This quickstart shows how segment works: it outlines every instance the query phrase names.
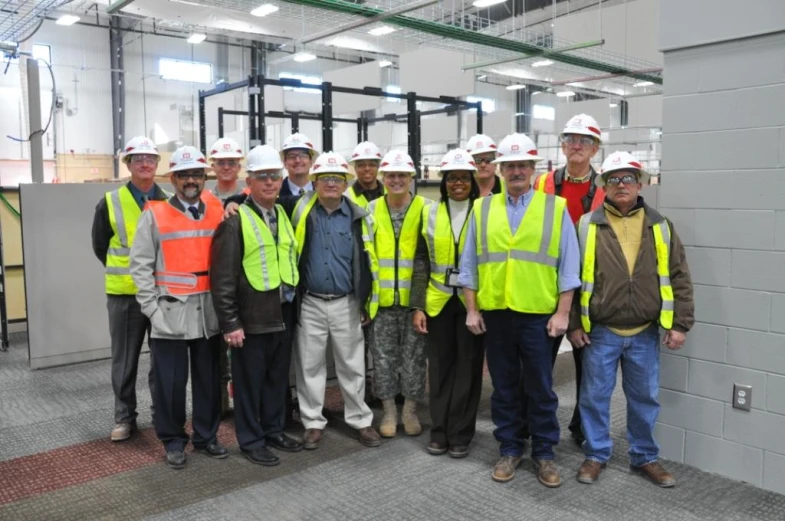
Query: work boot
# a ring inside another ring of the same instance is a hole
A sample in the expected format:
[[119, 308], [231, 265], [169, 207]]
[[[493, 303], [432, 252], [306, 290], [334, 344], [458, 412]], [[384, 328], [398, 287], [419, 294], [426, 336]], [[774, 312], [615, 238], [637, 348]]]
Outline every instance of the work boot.
[[116, 442], [124, 441], [130, 438], [132, 434], [136, 429], [136, 425], [132, 423], [117, 423], [111, 432], [111, 441]]
[[606, 463], [601, 463], [590, 459], [586, 459], [578, 470], [577, 477], [578, 481], [585, 484], [591, 484], [596, 482], [602, 470], [606, 467]]
[[304, 440], [303, 447], [307, 450], [314, 450], [318, 448], [321, 440], [323, 433], [321, 429], [306, 429], [304, 436]]
[[417, 402], [410, 399], [406, 399], [402, 411], [402, 419], [404, 426], [405, 433], [410, 436], [417, 436], [423, 431], [416, 412], [416, 408]]
[[545, 459], [533, 459], [533, 463], [538, 475], [538, 479], [540, 483], [549, 488], [555, 488], [561, 485], [561, 479], [559, 471], [553, 460]]
[[394, 399], [386, 399], [382, 401], [383, 405], [384, 411], [379, 430], [380, 436], [388, 438], [395, 437], [397, 430], [397, 425], [398, 421], [397, 416], [397, 406]]
[[515, 474], [515, 470], [520, 463], [522, 457], [518, 456], [502, 456], [495, 465], [492, 475], [492, 480], [499, 482], [507, 482], [513, 479]]
[[360, 443], [368, 447], [377, 447], [381, 445], [381, 439], [378, 433], [371, 425], [367, 427], [358, 429], [357, 432], [358, 439]]
[[663, 488], [669, 488], [674, 486], [676, 482], [672, 474], [666, 471], [659, 462], [655, 461], [638, 467], [633, 466], [632, 469], [644, 475], [655, 484]]

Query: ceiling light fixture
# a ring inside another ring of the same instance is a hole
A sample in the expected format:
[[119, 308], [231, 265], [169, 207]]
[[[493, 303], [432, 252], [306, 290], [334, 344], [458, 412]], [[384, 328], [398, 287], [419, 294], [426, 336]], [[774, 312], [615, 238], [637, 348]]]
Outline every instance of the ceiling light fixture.
[[207, 35], [200, 33], [192, 33], [187, 40], [188, 43], [193, 44], [198, 44], [206, 40]]
[[614, 108], [618, 107], [618, 104], [613, 102], [612, 101], [609, 105], [610, 108]]
[[395, 31], [396, 29], [390, 26], [381, 26], [375, 28], [368, 31], [368, 34], [375, 36], [381, 36], [389, 34]]
[[521, 84], [513, 84], [515, 85], [510, 85], [506, 87], [506, 90], [516, 90], [525, 89], [525, 85]]
[[563, 91], [556, 93], [556, 96], [561, 97], [571, 97], [576, 95], [576, 93], [572, 91]]
[[530, 65], [533, 67], [538, 67], [549, 66], [553, 64], [553, 61], [549, 60], [545, 59], [547, 60], [536, 61], [538, 62], [534, 62]]
[[381, 68], [388, 67], [392, 65], [392, 62], [388, 60], [383, 60], [379, 61], [379, 67]]
[[654, 85], [654, 83], [650, 81], [642, 81], [634, 84], [634, 87], [645, 87]]
[[250, 14], [257, 17], [263, 17], [273, 13], [279, 10], [279, 7], [273, 4], [264, 4], [256, 8], [251, 11]]
[[58, 25], [65, 26], [69, 26], [75, 23], [80, 20], [80, 16], [70, 15], [62, 15], [55, 23]]
[[293, 58], [294, 61], [299, 62], [305, 62], [314, 60], [318, 57], [310, 53], [305, 52], [301, 52], [301, 53], [296, 54]]
[[472, 5], [479, 8], [487, 7], [502, 3], [506, 0], [475, 0]]
[[477, 80], [482, 80], [487, 78], [487, 74], [485, 74], [477, 76]]

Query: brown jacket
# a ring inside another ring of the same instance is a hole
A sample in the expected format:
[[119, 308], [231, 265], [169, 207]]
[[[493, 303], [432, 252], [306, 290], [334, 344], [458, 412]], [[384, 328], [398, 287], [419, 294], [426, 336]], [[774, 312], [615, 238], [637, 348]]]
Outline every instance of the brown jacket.
[[[658, 321], [661, 304], [654, 238], [652, 227], [666, 219], [658, 212], [647, 205], [639, 198], [638, 205], [642, 206], [645, 216], [643, 232], [639, 254], [631, 278], [620, 244], [607, 219], [605, 207], [601, 207], [591, 213], [591, 222], [597, 224], [595, 281], [589, 309], [592, 325], [600, 324], [618, 328], [630, 328]], [[692, 282], [683, 245], [672, 224], [669, 220], [671, 232], [670, 273], [674, 296], [674, 310], [673, 329], [682, 332], [688, 332], [694, 324], [694, 307]], [[574, 299], [570, 317], [570, 331], [581, 327], [579, 290]]]

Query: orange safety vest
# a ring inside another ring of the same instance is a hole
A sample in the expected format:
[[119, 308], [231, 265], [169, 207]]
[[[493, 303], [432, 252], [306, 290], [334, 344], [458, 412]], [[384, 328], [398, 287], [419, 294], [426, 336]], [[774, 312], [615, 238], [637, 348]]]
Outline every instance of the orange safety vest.
[[[561, 182], [560, 182], [557, 190], [556, 178], [557, 171], [551, 171], [538, 177], [535, 182], [535, 190], [559, 196], [561, 196]], [[591, 204], [587, 207], [586, 201], [582, 201], [584, 213], [592, 212], [603, 204], [605, 197], [605, 192], [603, 188], [597, 187], [594, 183], [596, 175], [592, 169], [593, 174], [590, 178], [590, 194], [594, 191], [593, 196], [591, 200]], [[560, 181], [563, 182], [565, 171], [561, 169]]]
[[200, 221], [192, 220], [172, 205], [165, 201], [147, 203], [153, 213], [158, 231], [162, 260], [160, 266], [162, 270], [155, 272], [155, 284], [166, 293], [177, 295], [189, 295], [210, 292], [209, 270], [211, 245], [214, 232], [222, 220], [223, 210], [220, 200], [208, 191], [202, 191], [201, 200], [205, 205], [205, 215]]

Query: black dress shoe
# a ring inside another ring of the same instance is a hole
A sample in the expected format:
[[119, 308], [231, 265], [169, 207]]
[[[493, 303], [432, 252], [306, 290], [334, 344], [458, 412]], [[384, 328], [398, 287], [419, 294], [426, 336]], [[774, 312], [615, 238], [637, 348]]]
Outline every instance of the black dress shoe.
[[267, 445], [279, 450], [289, 452], [300, 452], [303, 448], [303, 444], [299, 441], [283, 433], [280, 433], [266, 438]]
[[226, 448], [216, 441], [215, 441], [200, 449], [203, 453], [215, 459], [223, 459], [229, 457], [229, 452]]
[[253, 463], [265, 466], [277, 466], [280, 462], [280, 458], [266, 447], [263, 447], [249, 451], [242, 450], [243, 455], [250, 461]]
[[169, 467], [173, 469], [183, 469], [185, 466], [185, 454], [183, 450], [172, 450], [166, 452], [166, 462]]
[[454, 458], [463, 458], [467, 456], [469, 452], [469, 449], [467, 445], [451, 445], [449, 448], [449, 455]]

